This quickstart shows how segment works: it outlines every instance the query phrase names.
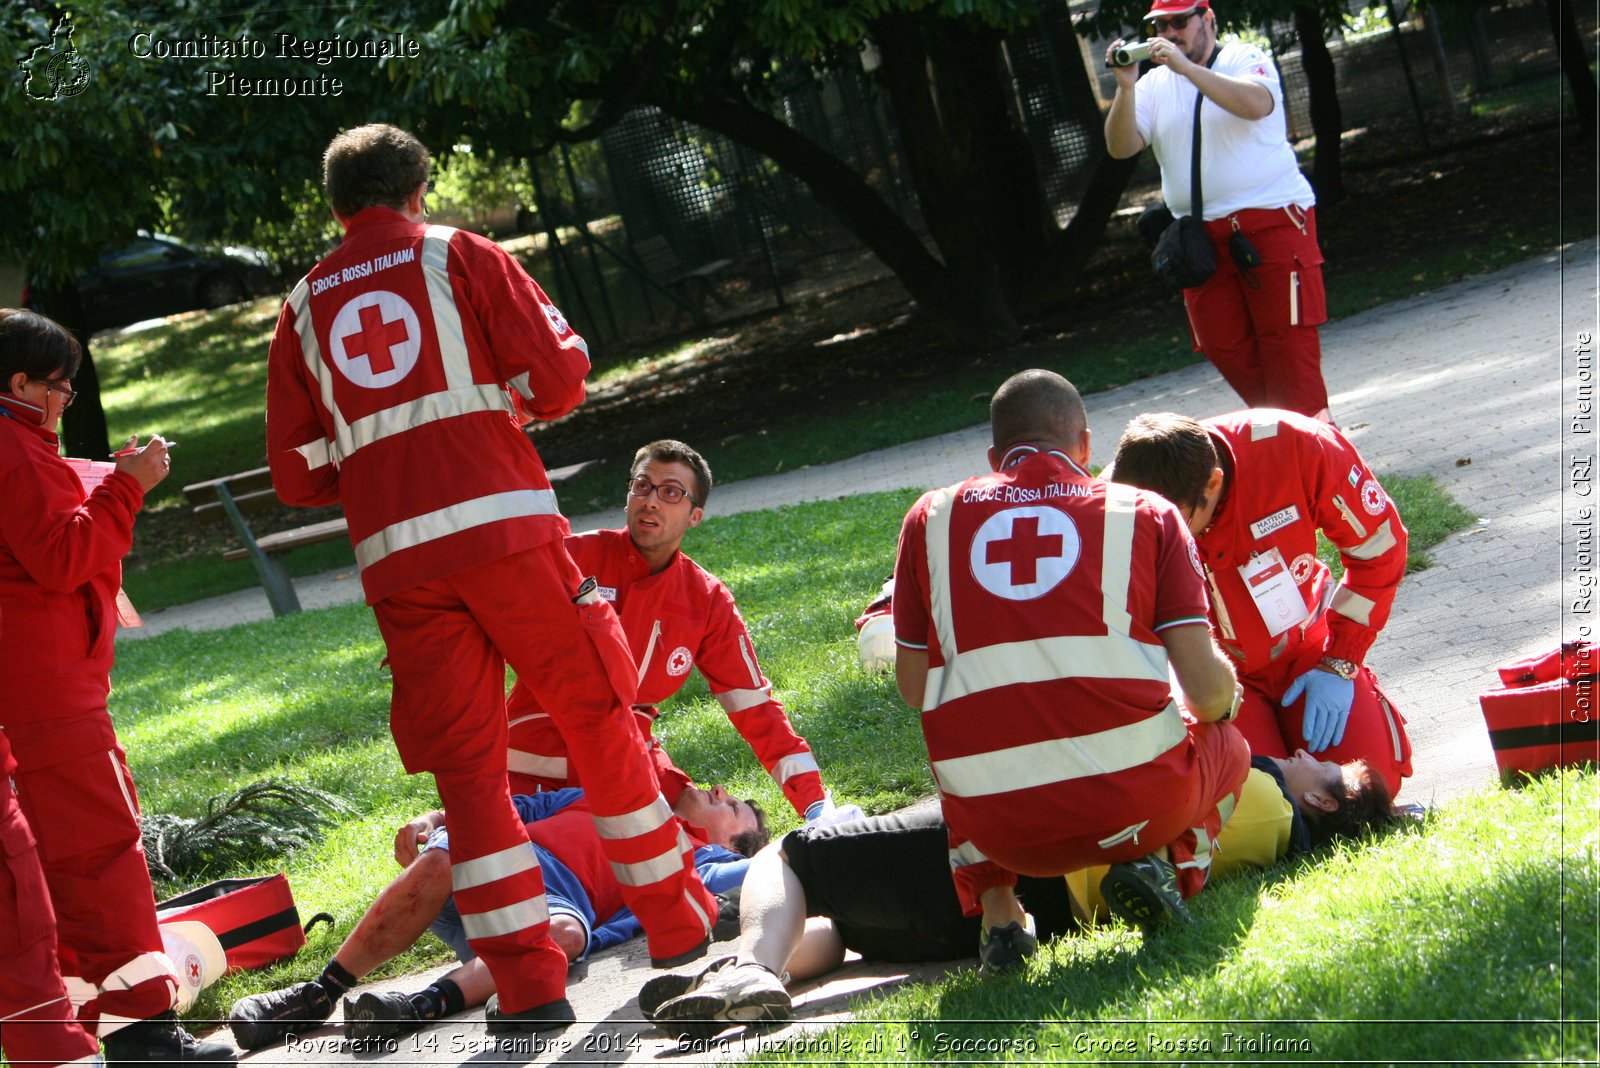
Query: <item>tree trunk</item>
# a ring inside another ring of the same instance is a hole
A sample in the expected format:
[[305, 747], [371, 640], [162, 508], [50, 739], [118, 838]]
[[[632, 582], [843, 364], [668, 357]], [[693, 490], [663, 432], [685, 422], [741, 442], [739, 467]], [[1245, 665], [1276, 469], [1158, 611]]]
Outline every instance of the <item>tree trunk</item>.
[[1581, 137], [1591, 138], [1595, 135], [1597, 119], [1597, 84], [1589, 63], [1583, 38], [1577, 27], [1571, 0], [1546, 0], [1550, 24], [1557, 46], [1563, 71], [1567, 79], [1574, 102], [1574, 114]]
[[1301, 62], [1308, 83], [1310, 112], [1315, 141], [1315, 157], [1311, 179], [1319, 204], [1331, 204], [1343, 198], [1341, 139], [1343, 131], [1342, 112], [1337, 91], [1335, 66], [1325, 41], [1323, 20], [1319, 10], [1311, 6], [1299, 6], [1294, 11], [1295, 24], [1301, 47]]
[[895, 273], [922, 310], [959, 337], [979, 339], [1013, 334], [1017, 327], [1008, 307], [988, 305], [973, 300], [966, 286], [958, 284], [954, 273], [927, 251], [921, 240], [865, 180], [836, 157], [767, 112], [743, 101], [717, 96], [692, 97], [661, 93], [648, 99], [673, 116], [718, 132], [767, 156], [806, 184], [814, 196]]

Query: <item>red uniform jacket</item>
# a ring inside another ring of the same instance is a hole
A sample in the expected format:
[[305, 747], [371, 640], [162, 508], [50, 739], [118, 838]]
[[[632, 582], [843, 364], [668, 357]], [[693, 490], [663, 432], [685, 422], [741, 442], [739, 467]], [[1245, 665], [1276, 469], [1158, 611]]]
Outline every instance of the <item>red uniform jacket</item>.
[[[143, 491], [136, 478], [115, 471], [88, 495], [74, 470], [58, 455], [57, 436], [38, 426], [32, 413], [0, 400], [0, 597], [0, 663], [7, 665], [8, 697], [0, 714], [0, 727], [67, 717], [105, 708], [117, 621], [115, 601], [121, 578], [121, 561], [131, 547], [134, 520], [143, 502]], [[109, 720], [92, 744], [111, 744]]]
[[[1205, 421], [1229, 477], [1228, 489], [1207, 530], [1197, 540], [1211, 589], [1212, 626], [1221, 646], [1238, 662], [1241, 678], [1259, 680], [1270, 674], [1282, 684], [1324, 655], [1360, 663], [1386, 621], [1405, 568], [1408, 534], [1393, 504], [1353, 446], [1335, 428], [1291, 412], [1258, 408]], [[1278, 551], [1310, 612], [1308, 620], [1273, 638], [1239, 570], [1255, 555]], [[1339, 549], [1346, 574], [1336, 586], [1315, 553], [1318, 529]]]
[[[636, 712], [642, 732], [651, 744], [666, 799], [672, 803], [690, 781], [667, 760], [651, 737], [651, 725], [658, 714], [657, 705], [677, 692], [688, 679], [690, 668], [698, 668], [733, 724], [800, 814], [825, 795], [818, 767], [806, 741], [795, 732], [758, 663], [750, 636], [727, 586], [680, 551], [662, 571], [652, 576], [625, 529], [596, 531], [567, 538], [566, 547], [582, 574], [596, 576], [602, 596], [615, 605], [639, 670]], [[508, 760], [515, 790], [530, 785], [516, 776], [532, 776], [545, 785], [580, 785], [566, 763], [567, 748], [530, 691], [519, 683], [508, 700], [511, 733]]]
[[511, 390], [534, 416], [552, 420], [582, 402], [588, 362], [586, 345], [520, 265], [487, 239], [447, 227], [414, 224], [390, 209], [372, 206], [351, 219], [344, 242], [296, 285], [281, 313], [270, 350], [268, 384], [268, 455], [278, 495], [290, 505], [343, 504], [368, 601], [553, 540], [568, 532], [541, 462], [517, 422]]
[[1196, 756], [1170, 688], [1166, 650], [1157, 632], [1169, 626], [1204, 623], [1205, 590], [1191, 540], [1176, 508], [1152, 494], [1094, 479], [1061, 453], [1034, 453], [1003, 469], [924, 496], [904, 520], [895, 575], [895, 623], [898, 643], [927, 650], [929, 669], [922, 713], [924, 735], [952, 835], [970, 839], [983, 851], [1059, 838], [1066, 826], [1108, 849], [1133, 839], [1156, 814], [1191, 803]]

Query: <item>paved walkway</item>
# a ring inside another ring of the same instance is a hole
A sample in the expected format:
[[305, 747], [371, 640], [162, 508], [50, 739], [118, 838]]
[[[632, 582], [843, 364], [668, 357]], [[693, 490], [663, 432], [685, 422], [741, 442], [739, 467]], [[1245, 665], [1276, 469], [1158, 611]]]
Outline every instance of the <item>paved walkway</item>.
[[[1597, 243], [1592, 240], [1420, 297], [1401, 300], [1332, 324], [1324, 330], [1325, 371], [1336, 416], [1379, 475], [1430, 473], [1480, 521], [1431, 550], [1434, 566], [1405, 580], [1386, 631], [1368, 659], [1409, 721], [1416, 773], [1403, 792], [1409, 800], [1439, 804], [1493, 781], [1494, 762], [1475, 696], [1493, 684], [1495, 664], [1550, 647], [1562, 633], [1563, 370], [1577, 330], [1595, 328]], [[884, 489], [948, 484], [974, 473], [984, 464], [985, 425], [843, 461], [731, 484], [716, 491], [716, 515]], [[638, 1026], [632, 998], [644, 977], [642, 947], [630, 946], [587, 964], [587, 978], [571, 990], [582, 1023], [535, 1050], [537, 1062], [685, 1060]], [[1204, 364], [1087, 397], [1097, 461], [1105, 462], [1127, 419], [1140, 411], [1173, 410], [1202, 417], [1238, 407], [1234, 397]], [[204, 629], [271, 617], [263, 595], [257, 590], [148, 615], [150, 633], [180, 627]], [[826, 1017], [843, 1009], [845, 994], [904, 976], [907, 971], [860, 966], [807, 995], [801, 1015]], [[439, 1049], [416, 1048], [407, 1038], [387, 1060], [483, 1061], [481, 1022], [439, 1032]], [[349, 573], [329, 573], [296, 582], [302, 604], [311, 607], [359, 599], [359, 585]], [[250, 1062], [352, 1060], [325, 1047], [259, 1052]], [[573, 518], [575, 529], [621, 524], [621, 511]], [[755, 1048], [736, 1043], [714, 1057], [739, 1056]]]

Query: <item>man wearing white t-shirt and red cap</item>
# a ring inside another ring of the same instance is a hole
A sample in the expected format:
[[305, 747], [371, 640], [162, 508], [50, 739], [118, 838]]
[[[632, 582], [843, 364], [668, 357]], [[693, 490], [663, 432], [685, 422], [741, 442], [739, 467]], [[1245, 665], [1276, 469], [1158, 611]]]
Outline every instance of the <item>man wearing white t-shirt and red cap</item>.
[[[1200, 107], [1202, 215], [1216, 251], [1217, 270], [1204, 284], [1183, 290], [1195, 351], [1202, 351], [1249, 407], [1284, 408], [1331, 423], [1316, 326], [1327, 319], [1314, 212], [1315, 197], [1287, 140], [1282, 89], [1273, 61], [1255, 46], [1240, 42], [1218, 44], [1215, 15], [1208, 4], [1189, 0], [1155, 0], [1145, 19], [1151, 37], [1150, 70], [1140, 79], [1137, 66], [1111, 66], [1118, 88], [1104, 126], [1109, 154], [1124, 159], [1152, 146], [1161, 169], [1164, 200], [1175, 216], [1191, 213], [1191, 158], [1197, 92], [1206, 98]], [[1238, 232], [1260, 256], [1260, 264], [1243, 270], [1230, 253], [1230, 239]], [[1119, 38], [1107, 51], [1107, 60], [1124, 43]]]

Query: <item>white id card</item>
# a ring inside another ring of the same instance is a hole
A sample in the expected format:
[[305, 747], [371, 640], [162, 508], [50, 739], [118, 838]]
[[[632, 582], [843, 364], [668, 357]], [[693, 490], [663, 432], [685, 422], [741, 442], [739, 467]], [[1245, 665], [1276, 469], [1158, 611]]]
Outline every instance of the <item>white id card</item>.
[[1309, 618], [1309, 611], [1292, 577], [1279, 549], [1273, 548], [1268, 552], [1253, 557], [1238, 569], [1271, 636], [1275, 637]]

